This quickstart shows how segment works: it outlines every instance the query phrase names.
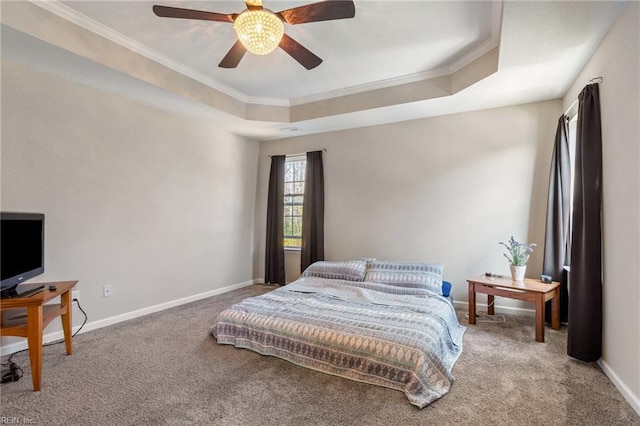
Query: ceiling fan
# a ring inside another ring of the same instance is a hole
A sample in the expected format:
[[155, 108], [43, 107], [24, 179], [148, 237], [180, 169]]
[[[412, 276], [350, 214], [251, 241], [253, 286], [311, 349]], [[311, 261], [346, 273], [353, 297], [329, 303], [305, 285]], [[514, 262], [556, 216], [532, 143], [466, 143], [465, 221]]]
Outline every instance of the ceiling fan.
[[280, 47], [304, 67], [309, 70], [319, 66], [323, 60], [307, 49], [284, 32], [284, 23], [294, 25], [313, 22], [351, 18], [355, 17], [355, 6], [353, 1], [340, 0], [334, 1], [323, 1], [276, 12], [263, 8], [262, 0], [244, 0], [247, 8], [240, 13], [226, 14], [157, 5], [153, 5], [153, 11], [158, 17], [192, 19], [232, 23], [239, 38], [219, 64], [223, 68], [235, 68], [247, 51], [260, 55], [265, 55]]

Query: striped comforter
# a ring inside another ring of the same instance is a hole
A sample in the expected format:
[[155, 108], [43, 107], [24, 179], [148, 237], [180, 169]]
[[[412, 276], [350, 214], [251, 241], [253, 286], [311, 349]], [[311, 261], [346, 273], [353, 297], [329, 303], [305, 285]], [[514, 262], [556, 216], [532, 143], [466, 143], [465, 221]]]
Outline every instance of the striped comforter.
[[313, 277], [303, 277], [293, 283], [266, 294], [246, 299], [221, 312], [210, 331], [220, 344], [231, 344], [241, 348], [248, 348], [261, 354], [275, 356], [311, 369], [359, 381], [403, 391], [411, 403], [422, 408], [441, 397], [448, 392], [454, 380], [451, 370], [462, 351], [462, 337], [466, 329], [460, 325], [450, 301], [425, 289], [403, 288], [378, 283], [335, 280]]

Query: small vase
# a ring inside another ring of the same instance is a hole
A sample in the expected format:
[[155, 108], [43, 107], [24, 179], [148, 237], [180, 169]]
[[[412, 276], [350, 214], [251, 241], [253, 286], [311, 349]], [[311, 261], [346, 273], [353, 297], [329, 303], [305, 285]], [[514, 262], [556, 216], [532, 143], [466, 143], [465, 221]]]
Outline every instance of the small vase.
[[510, 265], [511, 273], [513, 282], [514, 281], [523, 281], [524, 279], [526, 269], [526, 265], [520, 266]]

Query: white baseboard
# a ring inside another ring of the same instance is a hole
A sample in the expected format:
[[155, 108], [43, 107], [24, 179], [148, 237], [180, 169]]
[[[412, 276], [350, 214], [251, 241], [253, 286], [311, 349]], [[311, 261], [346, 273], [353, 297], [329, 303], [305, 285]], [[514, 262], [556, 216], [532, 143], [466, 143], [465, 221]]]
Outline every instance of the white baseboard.
[[640, 396], [633, 393], [629, 388], [618, 376], [609, 366], [604, 360], [600, 359], [597, 363], [622, 395], [628, 403], [629, 403], [640, 417]]
[[[216, 289], [202, 293], [144, 308], [134, 311], [87, 323], [82, 329], [79, 334], [108, 326], [139, 317], [171, 308], [199, 300], [263, 282], [265, 281], [260, 278]], [[27, 341], [23, 340], [18, 342], [0, 347], [0, 355], [3, 356], [28, 348]], [[43, 343], [48, 343], [59, 340], [64, 339], [63, 330], [43, 335]], [[74, 334], [80, 326], [76, 326], [72, 330]]]
[[[629, 388], [608, 365], [604, 360], [600, 359], [597, 363], [602, 369], [606, 376], [608, 377], [625, 399], [640, 416], [640, 396], [634, 394]], [[535, 310], [506, 306], [496, 305], [495, 309], [501, 312], [510, 311], [514, 314], [518, 314], [535, 315]], [[454, 305], [462, 310], [468, 311], [468, 302], [454, 302]], [[486, 309], [486, 305], [481, 305], [477, 304], [476, 309]]]
[[[516, 315], [522, 315], [535, 316], [535, 310], [533, 309], [515, 307], [500, 305], [496, 304], [494, 307], [496, 311], [504, 313], [510, 313]], [[453, 303], [455, 307], [468, 311], [468, 302], [462, 302], [454, 301]], [[486, 304], [480, 304], [476, 303], [476, 312], [479, 310], [486, 310]]]
[[[144, 308], [134, 311], [85, 324], [80, 334], [139, 317], [203, 299], [245, 287], [255, 284], [264, 283], [263, 279], [259, 278], [248, 281], [220, 288], [179, 299]], [[625, 399], [640, 416], [640, 396], [634, 394], [629, 388], [608, 365], [605, 361], [601, 359], [597, 362], [607, 376], [621, 393]], [[0, 355], [4, 356], [22, 350], [27, 349], [27, 340], [7, 345], [0, 347]], [[535, 310], [506, 306], [496, 305], [496, 309], [503, 311], [510, 311], [515, 314], [520, 314], [535, 315]], [[63, 331], [59, 331], [43, 335], [43, 343], [49, 343], [54, 341], [63, 339]], [[468, 310], [468, 302], [453, 302], [454, 306]], [[73, 330], [74, 334], [80, 326], [75, 326]], [[477, 304], [477, 308], [482, 308], [486, 306]]]

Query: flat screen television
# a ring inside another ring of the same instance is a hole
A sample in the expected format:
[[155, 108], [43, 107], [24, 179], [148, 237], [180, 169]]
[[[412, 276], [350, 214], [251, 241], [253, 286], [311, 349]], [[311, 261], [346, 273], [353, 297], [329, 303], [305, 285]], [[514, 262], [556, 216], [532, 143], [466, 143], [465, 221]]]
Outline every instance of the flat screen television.
[[0, 269], [1, 281], [0, 281], [2, 297], [9, 297], [15, 292], [17, 285], [44, 272], [44, 214], [34, 213], [0, 212]]

